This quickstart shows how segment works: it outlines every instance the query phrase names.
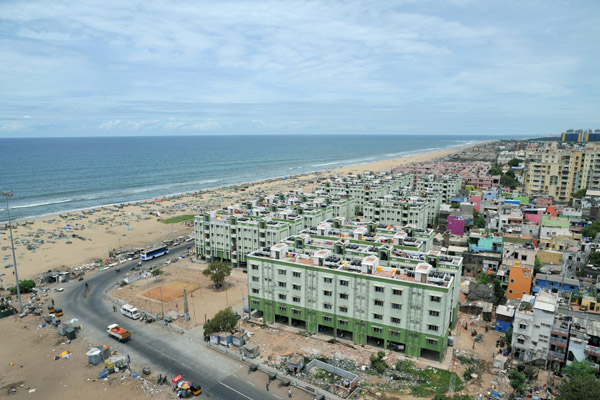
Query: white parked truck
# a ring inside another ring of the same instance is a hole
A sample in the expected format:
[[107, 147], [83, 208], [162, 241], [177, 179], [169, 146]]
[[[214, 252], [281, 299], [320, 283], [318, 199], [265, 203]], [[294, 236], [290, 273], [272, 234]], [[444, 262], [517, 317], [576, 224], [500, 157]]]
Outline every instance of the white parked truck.
[[112, 324], [107, 327], [107, 331], [108, 335], [116, 339], [121, 342], [123, 342], [128, 341], [131, 337], [131, 332], [127, 331], [126, 329], [122, 328], [117, 324]]

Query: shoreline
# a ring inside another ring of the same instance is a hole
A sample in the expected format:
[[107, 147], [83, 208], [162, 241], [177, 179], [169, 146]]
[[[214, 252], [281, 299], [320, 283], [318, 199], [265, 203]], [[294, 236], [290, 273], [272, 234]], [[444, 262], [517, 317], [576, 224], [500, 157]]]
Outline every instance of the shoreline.
[[[86, 207], [69, 209], [62, 211], [46, 213], [16, 218], [11, 218], [11, 224], [14, 224], [38, 220], [38, 219], [56, 217], [90, 210], [106, 208], [106, 207], [127, 206], [132, 204], [154, 202], [157, 200], [168, 200], [176, 197], [189, 196], [193, 196], [200, 193], [209, 191], [220, 190], [234, 186], [255, 185], [261, 183], [266, 183], [276, 180], [281, 180], [296, 179], [306, 176], [310, 174], [323, 173], [337, 169], [347, 168], [373, 164], [381, 162], [392, 162], [401, 160], [405, 158], [433, 153], [453, 150], [460, 151], [478, 144], [489, 142], [489, 140], [470, 140], [463, 144], [452, 145], [444, 148], [429, 148], [424, 151], [418, 150], [406, 152], [407, 154], [390, 158], [382, 158], [358, 163], [344, 164], [334, 167], [333, 164], [330, 168], [310, 170], [300, 173], [296, 173], [288, 175], [281, 175], [255, 180], [232, 183], [190, 191], [173, 193], [136, 200], [131, 200], [119, 202], [113, 202]], [[0, 226], [7, 226], [9, 220], [1, 220]], [[5, 211], [5, 208], [0, 207], [0, 211]]]
[[[16, 253], [20, 279], [29, 279], [43, 272], [54, 269], [64, 270], [91, 264], [97, 260], [106, 262], [112, 250], [139, 248], [159, 243], [166, 239], [172, 239], [193, 234], [193, 225], [183, 223], [165, 224], [160, 220], [184, 214], [200, 215], [207, 211], [246, 201], [259, 195], [270, 195], [300, 188], [305, 192], [313, 192], [318, 180], [332, 176], [354, 174], [366, 171], [380, 172], [401, 169], [403, 165], [439, 160], [476, 145], [467, 145], [360, 164], [355, 164], [300, 174], [269, 178], [172, 195], [123, 203], [114, 203], [101, 207], [93, 207], [83, 210], [55, 213], [42, 217], [12, 221]], [[0, 232], [0, 255], [3, 267], [12, 264], [9, 230], [5, 229]], [[0, 270], [5, 273], [4, 285], [13, 286], [14, 277], [10, 276], [12, 269]], [[81, 212], [92, 209], [96, 211], [87, 213]]]

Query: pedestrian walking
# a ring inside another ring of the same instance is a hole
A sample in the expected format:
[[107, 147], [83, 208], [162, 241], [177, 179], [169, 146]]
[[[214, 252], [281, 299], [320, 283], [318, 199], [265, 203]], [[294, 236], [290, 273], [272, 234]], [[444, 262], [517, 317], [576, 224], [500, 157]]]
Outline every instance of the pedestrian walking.
[[266, 383], [266, 391], [269, 391], [269, 384], [270, 384], [268, 380]]
[[291, 389], [292, 388], [288, 389], [288, 398], [292, 398], [292, 393]]

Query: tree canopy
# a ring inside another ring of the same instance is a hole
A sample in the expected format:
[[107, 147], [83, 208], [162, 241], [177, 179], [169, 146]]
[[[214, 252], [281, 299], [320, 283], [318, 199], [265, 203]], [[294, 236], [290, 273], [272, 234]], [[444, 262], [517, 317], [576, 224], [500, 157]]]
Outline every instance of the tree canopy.
[[596, 220], [590, 225], [582, 229], [581, 232], [582, 236], [586, 237], [595, 238], [600, 231], [600, 220]]
[[513, 167], [518, 166], [523, 160], [516, 158], [512, 158], [507, 164], [508, 166]]
[[204, 334], [207, 335], [217, 332], [229, 332], [233, 330], [238, 322], [239, 316], [233, 312], [232, 308], [230, 307], [220, 311], [212, 318], [208, 322], [204, 324]]
[[558, 400], [600, 399], [600, 382], [594, 375], [594, 369], [587, 363], [574, 361], [572, 364], [564, 368], [563, 371], [566, 375], [565, 382], [560, 386]]
[[575, 198], [579, 199], [584, 198], [587, 192], [587, 188], [583, 188], [573, 193], [572, 197]]
[[203, 275], [208, 276], [217, 288], [221, 287], [226, 277], [231, 274], [231, 267], [227, 263], [220, 261], [216, 261], [211, 263], [210, 263], [208, 267], [203, 271]]
[[510, 384], [511, 386], [517, 393], [522, 394], [524, 390], [524, 386], [526, 379], [526, 377], [524, 373], [517, 370], [518, 369], [514, 369], [511, 371], [510, 378]]
[[[36, 285], [36, 283], [32, 280], [21, 280], [20, 279], [19, 284], [20, 293], [27, 293], [31, 291]], [[11, 294], [16, 294], [16, 285], [15, 287], [11, 287], [10, 290]]]
[[502, 169], [498, 167], [493, 167], [488, 170], [488, 175], [493, 175], [491, 176], [498, 175], [502, 175]]

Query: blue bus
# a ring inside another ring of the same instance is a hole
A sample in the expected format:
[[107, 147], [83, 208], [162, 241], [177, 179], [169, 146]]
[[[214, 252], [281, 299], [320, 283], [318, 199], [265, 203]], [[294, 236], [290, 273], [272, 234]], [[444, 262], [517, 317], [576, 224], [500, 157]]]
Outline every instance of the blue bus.
[[150, 260], [152, 259], [169, 253], [168, 247], [165, 245], [161, 246], [160, 246], [149, 249], [141, 252], [140, 257], [142, 261]]

